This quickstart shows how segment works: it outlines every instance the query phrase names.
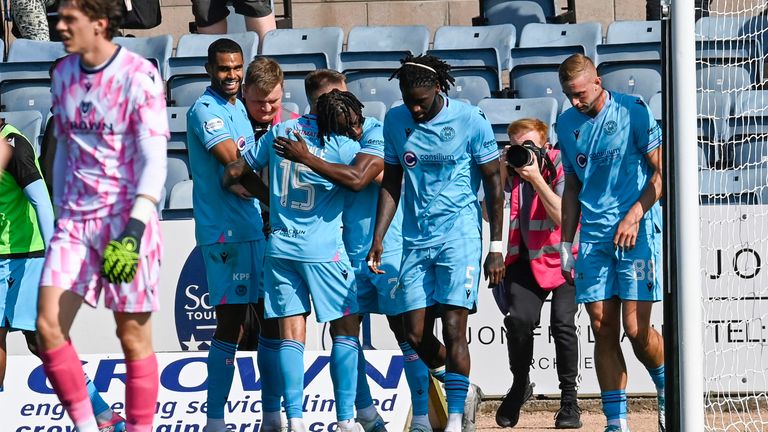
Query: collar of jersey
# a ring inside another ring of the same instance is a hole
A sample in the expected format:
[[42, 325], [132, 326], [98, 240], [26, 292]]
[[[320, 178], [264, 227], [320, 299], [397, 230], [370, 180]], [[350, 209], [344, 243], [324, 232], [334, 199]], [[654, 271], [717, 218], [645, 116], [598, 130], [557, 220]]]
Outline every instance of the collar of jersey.
[[613, 103], [613, 97], [612, 93], [608, 90], [604, 90], [607, 94], [605, 102], [601, 110], [596, 117], [593, 118], [583, 113], [580, 113], [588, 118], [590, 123], [595, 123], [607, 112], [607, 108]]
[[423, 123], [423, 124], [428, 125], [432, 124], [439, 120], [439, 119], [446, 114], [444, 114], [447, 110], [449, 106], [449, 98], [448, 96], [444, 94], [439, 94], [442, 96], [444, 105], [442, 109], [438, 113], [435, 117]]
[[104, 70], [110, 66], [121, 51], [123, 46], [116, 44], [117, 48], [115, 52], [104, 64], [92, 69], [85, 67], [82, 63], [82, 59], [78, 57], [78, 64], [82, 72], [86, 74], [92, 74], [100, 72]]
[[231, 105], [227, 99], [225, 99], [210, 86], [209, 85], [206, 89], [206, 93], [210, 95], [218, 101], [227, 106], [235, 107], [237, 105], [237, 101]]

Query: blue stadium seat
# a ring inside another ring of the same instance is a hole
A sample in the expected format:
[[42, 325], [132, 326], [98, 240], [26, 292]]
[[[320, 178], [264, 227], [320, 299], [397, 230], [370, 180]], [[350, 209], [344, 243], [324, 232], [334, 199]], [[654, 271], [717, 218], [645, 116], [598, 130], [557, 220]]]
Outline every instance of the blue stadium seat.
[[626, 61], [634, 61], [638, 60], [647, 61], [651, 60], [660, 62], [661, 58], [661, 42], [642, 42], [640, 43], [627, 43], [605, 44], [598, 45], [596, 51], [596, 58], [592, 60], [598, 65], [605, 62]]
[[205, 89], [210, 83], [210, 78], [205, 70], [206, 57], [170, 57], [168, 71], [169, 74], [166, 82], [167, 94], [167, 102], [169, 106], [191, 106], [203, 93]]
[[493, 128], [498, 143], [509, 142], [507, 134], [507, 126], [512, 122], [524, 118], [536, 118], [544, 122], [549, 128], [549, 138], [552, 143], [557, 143], [554, 127], [558, 112], [558, 100], [549, 97], [543, 98], [517, 99], [484, 99], [478, 103], [478, 107], [482, 109]]
[[497, 4], [487, 9], [484, 16], [485, 16], [489, 25], [510, 25], [514, 26], [515, 32], [515, 40], [519, 41], [524, 27], [531, 23], [546, 23], [546, 17], [544, 12], [540, 5], [532, 1], [519, 0], [521, 1], [509, 1]]
[[663, 119], [663, 96], [661, 92], [654, 94], [648, 102], [648, 105], [652, 112], [654, 116], [654, 118], [657, 122], [661, 122]]
[[401, 66], [400, 60], [410, 53], [407, 51], [381, 51], [377, 52], [369, 51], [361, 51], [359, 52], [342, 52], [340, 56], [341, 70], [346, 73], [361, 70], [388, 70], [393, 71], [397, 69]]
[[187, 121], [186, 114], [190, 107], [188, 106], [183, 106], [179, 107], [166, 107], [170, 134], [168, 142], [168, 150], [187, 150], [187, 141], [186, 137], [187, 131]]
[[193, 180], [185, 180], [187, 181], [182, 181], [174, 185], [169, 195], [168, 204], [167, 209], [191, 209], [193, 206], [192, 202]]
[[339, 62], [339, 54], [341, 51], [344, 38], [343, 30], [338, 27], [323, 27], [321, 28], [289, 29], [279, 29], [273, 30], [266, 34], [262, 46], [262, 55], [305, 53], [325, 53], [328, 59], [327, 63], [331, 69], [337, 69]]
[[30, 141], [38, 155], [40, 154], [38, 143], [38, 139], [42, 132], [42, 124], [43, 118], [39, 112], [30, 110], [31, 111], [22, 111], [0, 112], [0, 117], [7, 123], [15, 127]]
[[699, 91], [712, 91], [732, 93], [738, 90], [745, 90], [750, 88], [753, 84], [752, 78], [747, 70], [739, 66], [705, 66], [697, 65], [696, 86]]
[[171, 56], [173, 45], [173, 38], [169, 35], [161, 35], [152, 37], [117, 37], [113, 38], [113, 42], [147, 59], [154, 60], [163, 78], [167, 80], [168, 74], [168, 60]]
[[0, 81], [20, 80], [29, 79], [49, 79], [49, 70], [53, 63], [52, 61], [33, 61], [25, 62], [0, 62]]
[[42, 117], [46, 117], [50, 111], [52, 103], [51, 92], [51, 85], [49, 79], [45, 78], [44, 79], [28, 80], [17, 80], [0, 82], [0, 111], [20, 111], [35, 110], [39, 112]]
[[661, 42], [661, 21], [657, 20], [653, 21], [615, 21], [608, 25], [606, 40], [606, 44], [620, 44], [650, 42]]
[[294, 103], [297, 107], [297, 112], [301, 113], [309, 110], [309, 101], [305, 92], [304, 79], [308, 71], [284, 71], [283, 94], [283, 103]]
[[430, 39], [430, 31], [426, 26], [420, 25], [412, 26], [357, 26], [352, 28], [348, 34], [347, 51], [355, 52], [368, 51], [408, 51], [415, 55], [419, 55], [425, 53], [428, 48]]
[[10, 44], [7, 61], [10, 62], [30, 62], [53, 61], [67, 54], [62, 43], [58, 42], [41, 41], [26, 39], [16, 39]]
[[347, 78], [347, 88], [351, 92], [364, 104], [369, 101], [377, 101], [381, 102], [387, 106], [391, 106], [396, 101], [401, 99], [401, 94], [399, 86], [399, 81], [396, 79], [389, 80], [393, 70], [361, 70], [346, 72]]
[[498, 54], [495, 48], [450, 49], [442, 50], [431, 50], [427, 53], [443, 60], [451, 66], [451, 75], [457, 80], [452, 88], [448, 90], [448, 95], [453, 98], [466, 98], [473, 104], [477, 104], [481, 99], [490, 97], [501, 88], [501, 78], [499, 73]]
[[598, 65], [598, 73], [602, 80], [603, 87], [609, 90], [627, 94], [634, 94], [642, 96], [644, 100], [649, 100], [655, 94], [661, 91], [661, 65], [660, 61], [625, 61], [621, 62], [605, 62]]
[[[532, 2], [537, 4], [547, 19], [552, 19], [557, 15], [558, 7], [556, 0], [532, 0]], [[522, 1], [516, 0], [486, 0], [480, 4], [482, 4], [484, 9], [484, 16], [487, 17], [490, 10], [500, 5], [512, 3], [519, 3]]]
[[736, 203], [747, 204], [756, 204], [764, 201], [765, 190], [768, 185], [768, 169], [761, 167], [749, 168], [720, 170], [712, 169], [703, 169], [699, 171], [700, 190], [700, 201], [704, 204], [732, 204]]
[[697, 157], [699, 170], [703, 169], [707, 169], [709, 166], [708, 159], [707, 161], [707, 156], [704, 150], [701, 146], [697, 146]]
[[510, 52], [512, 67], [526, 65], [552, 65], [558, 67], [565, 59], [574, 54], [585, 54], [585, 48], [581, 45], [572, 45], [568, 46], [540, 47], [523, 47], [513, 48]]
[[737, 95], [733, 109], [733, 115], [728, 117], [728, 123], [727, 136], [725, 140], [725, 155], [730, 157], [730, 152], [733, 151], [732, 159], [734, 166], [741, 167], [748, 164], [753, 166], [757, 165], [768, 166], [768, 91], [759, 90], [741, 92]]
[[763, 60], [763, 55], [761, 45], [756, 39], [748, 38], [750, 39], [736, 39], [702, 40], [696, 42], [696, 58], [698, 67], [715, 66], [738, 66], [742, 67], [748, 71], [753, 83], [757, 83], [762, 80], [764, 67]]
[[173, 192], [166, 199], [166, 207], [171, 207], [170, 199], [172, 198], [175, 185], [182, 182], [191, 180], [188, 155], [186, 151], [168, 151], [167, 156], [167, 174], [164, 186], [166, 190], [170, 190]]
[[229, 13], [226, 18], [227, 24], [227, 35], [229, 35], [241, 33], [245, 33], [247, 30], [244, 16], [236, 13], [234, 8], [230, 3], [227, 7]]
[[327, 58], [324, 53], [296, 53], [292, 54], [277, 54], [266, 56], [276, 61], [284, 72], [303, 72], [308, 73], [316, 69], [324, 69], [328, 68]]
[[383, 122], [385, 116], [387, 111], [387, 106], [383, 102], [377, 101], [368, 101], [364, 103], [363, 114], [364, 117], [370, 117], [375, 118]]
[[713, 15], [699, 18], [695, 24], [695, 32], [696, 38], [701, 40], [720, 39], [733, 39], [754, 38], [763, 35], [768, 27], [768, 17], [763, 16], [747, 17], [717, 15]]
[[523, 30], [519, 40], [519, 47], [543, 47], [577, 45], [583, 45], [585, 49], [585, 54], [594, 60], [596, 53], [596, 46], [602, 42], [602, 27], [600, 23], [594, 22], [588, 22], [580, 24], [541, 24], [533, 23], [526, 26]]
[[727, 138], [729, 134], [729, 130], [728, 121], [732, 114], [732, 101], [729, 94], [712, 91], [697, 93], [697, 134], [699, 141], [703, 147], [710, 166], [721, 165], [723, 151], [721, 148], [723, 143]]
[[560, 98], [563, 94], [559, 79], [558, 72], [559, 64], [544, 65], [530, 64], [525, 65], [514, 66], [510, 74], [510, 86], [514, 92], [515, 98], [521, 99], [526, 98], [534, 98], [549, 97]]
[[746, 90], [737, 94], [733, 108], [733, 115], [736, 117], [746, 116], [753, 117], [768, 117], [768, 90]]
[[228, 38], [238, 43], [241, 47], [243, 51], [244, 61], [246, 65], [258, 54], [258, 47], [259, 43], [258, 36], [255, 32], [245, 32], [243, 33], [231, 33], [224, 35], [194, 34], [185, 34], [180, 37], [178, 41], [175, 57], [207, 57], [208, 48], [211, 43], [223, 37]]
[[471, 49], [478, 48], [495, 48], [498, 54], [499, 73], [502, 69], [511, 70], [510, 50], [515, 47], [516, 37], [515, 27], [510, 24], [502, 24], [476, 27], [460, 26], [445, 26], [441, 27], [436, 30], [433, 45], [435, 50]]

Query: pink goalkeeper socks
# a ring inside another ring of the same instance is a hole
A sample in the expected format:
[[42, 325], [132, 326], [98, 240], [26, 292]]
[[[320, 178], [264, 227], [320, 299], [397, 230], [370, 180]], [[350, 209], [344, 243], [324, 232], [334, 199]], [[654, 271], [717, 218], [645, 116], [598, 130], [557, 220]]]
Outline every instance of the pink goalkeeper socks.
[[45, 373], [52, 385], [59, 399], [69, 414], [74, 424], [82, 431], [91, 430], [96, 427], [96, 423], [83, 376], [82, 366], [76, 351], [69, 340], [63, 346], [41, 353]]
[[126, 388], [126, 424], [128, 432], [151, 432], [158, 394], [158, 366], [156, 356], [153, 354], [145, 359], [130, 361], [126, 360], [127, 375]]

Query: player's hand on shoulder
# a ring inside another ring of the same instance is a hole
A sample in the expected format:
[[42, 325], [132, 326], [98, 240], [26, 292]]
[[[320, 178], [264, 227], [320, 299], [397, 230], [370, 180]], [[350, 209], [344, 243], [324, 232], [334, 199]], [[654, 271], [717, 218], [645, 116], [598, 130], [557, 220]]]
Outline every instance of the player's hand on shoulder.
[[484, 271], [485, 277], [489, 282], [491, 286], [501, 283], [503, 279], [505, 270], [504, 263], [503, 254], [498, 252], [490, 252], [486, 257], [484, 264]]
[[277, 136], [273, 145], [277, 155], [288, 160], [300, 163], [305, 162], [310, 153], [306, 143], [302, 136], [297, 131], [293, 131], [288, 133], [296, 139], [291, 139], [288, 137]]
[[103, 253], [102, 270], [102, 275], [111, 283], [116, 284], [132, 282], [136, 274], [139, 260], [139, 250], [143, 233], [146, 225], [137, 219], [130, 218], [122, 234], [108, 243]]

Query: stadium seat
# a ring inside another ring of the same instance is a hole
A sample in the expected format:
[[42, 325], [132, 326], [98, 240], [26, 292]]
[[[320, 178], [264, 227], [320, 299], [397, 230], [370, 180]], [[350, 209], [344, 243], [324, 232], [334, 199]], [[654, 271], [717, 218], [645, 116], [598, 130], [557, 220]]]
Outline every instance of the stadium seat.
[[[298, 105], [292, 102], [287, 102], [283, 101], [282, 103], [282, 107], [284, 111], [289, 111], [287, 112], [298, 114], [296, 115], [301, 115], [302, 111], [300, 109]], [[281, 120], [283, 121], [288, 120], [287, 118], [282, 118]]]
[[331, 69], [337, 69], [339, 62], [339, 54], [341, 51], [344, 38], [343, 30], [338, 27], [323, 27], [321, 28], [287, 29], [278, 29], [268, 32], [265, 36], [262, 45], [262, 55], [304, 53], [325, 53], [328, 58], [327, 63]]
[[371, 101], [378, 101], [383, 103], [387, 106], [391, 106], [395, 101], [401, 99], [401, 94], [398, 79], [389, 80], [392, 70], [358, 70], [360, 71], [345, 72], [347, 76], [347, 87], [349, 91], [356, 95], [358, 99], [364, 103]]
[[67, 55], [62, 42], [58, 42], [40, 41], [28, 39], [16, 39], [10, 44], [7, 62], [29, 62], [52, 61]]
[[17, 80], [0, 82], [0, 111], [20, 111], [35, 110], [39, 112], [42, 117], [47, 116], [50, 111], [52, 103], [51, 92], [51, 85], [49, 79], [45, 78], [44, 79], [28, 80]]
[[696, 38], [701, 40], [722, 39], [736, 39], [751, 38], [757, 35], [762, 35], [768, 27], [768, 17], [762, 16], [748, 17], [713, 15], [699, 18], [695, 24], [695, 32]]
[[[236, 13], [234, 7], [230, 4], [228, 4], [227, 7], [229, 13], [226, 18], [227, 24], [227, 36], [240, 33], [245, 33], [247, 30], [245, 22], [245, 18], [243, 15]], [[256, 55], [255, 51], [253, 55]]]
[[529, 64], [525, 65], [515, 66], [510, 73], [510, 87], [514, 90], [515, 99], [550, 97], [559, 98], [562, 96], [562, 88], [560, 84], [558, 73], [559, 64], [543, 65]]
[[642, 42], [640, 43], [627, 43], [605, 44], [598, 45], [596, 49], [596, 58], [593, 59], [596, 65], [607, 62], [624, 61], [661, 61], [661, 42]]
[[762, 80], [764, 67], [762, 50], [759, 42], [755, 39], [742, 39], [701, 40], [696, 42], [696, 60], [700, 67], [715, 66], [737, 66], [742, 67], [748, 71], [753, 83], [758, 83]]
[[208, 57], [171, 57], [169, 60], [168, 77], [166, 82], [167, 94], [167, 102], [169, 106], [191, 106], [197, 98], [201, 96], [206, 88], [210, 83], [210, 78], [207, 73], [204, 66]]
[[478, 107], [483, 110], [488, 120], [492, 125], [497, 142], [501, 143], [510, 142], [507, 133], [507, 126], [512, 122], [524, 118], [536, 118], [544, 122], [549, 128], [549, 138], [552, 143], [557, 143], [554, 126], [556, 122], [558, 111], [558, 101], [550, 97], [543, 98], [517, 99], [486, 99], [482, 100], [478, 103]]
[[515, 27], [510, 24], [502, 24], [477, 27], [459, 26], [444, 26], [437, 29], [435, 33], [434, 42], [434, 50], [472, 49], [475, 48], [495, 48], [498, 55], [498, 67], [499, 73], [502, 69], [511, 70], [510, 50], [515, 47], [516, 39], [516, 34]]
[[651, 42], [661, 42], [661, 21], [657, 20], [653, 21], [615, 21], [608, 25], [606, 40], [606, 44], [621, 44]]
[[426, 26], [420, 25], [412, 26], [357, 26], [352, 28], [348, 34], [347, 51], [353, 52], [370, 51], [374, 52], [383, 51], [408, 51], [414, 55], [419, 55], [425, 53], [428, 48], [430, 39], [430, 31]]
[[745, 91], [738, 94], [734, 103], [732, 116], [728, 116], [728, 124], [724, 146], [724, 153], [728, 161], [732, 160], [734, 167], [741, 167], [748, 165], [759, 165], [768, 166], [768, 91]]
[[4, 81], [30, 79], [49, 79], [49, 71], [54, 62], [50, 61], [34, 61], [25, 62], [0, 62], [0, 81]]
[[761, 167], [755, 168], [751, 168], [721, 170], [715, 169], [703, 169], [699, 171], [700, 191], [700, 200], [702, 204], [755, 204], [763, 201], [763, 195], [768, 183], [768, 169]]
[[180, 107], [166, 107], [169, 126], [170, 136], [168, 143], [168, 150], [187, 150], [187, 141], [186, 137], [187, 131], [187, 123], [186, 114], [190, 107], [188, 106], [184, 106]]
[[182, 181], [174, 185], [169, 195], [168, 204], [167, 209], [191, 209], [193, 206], [192, 196], [193, 186], [193, 180], [185, 180], [187, 181]]
[[642, 96], [644, 100], [649, 100], [657, 93], [661, 91], [661, 65], [660, 61], [625, 61], [621, 62], [605, 62], [598, 65], [598, 73], [602, 80], [603, 87], [609, 90], [627, 94], [636, 94]]
[[746, 90], [737, 94], [733, 108], [733, 113], [734, 117], [750, 116], [751, 117], [768, 117], [768, 91], [764, 90]]
[[707, 161], [707, 156], [704, 150], [701, 146], [697, 146], [697, 154], [698, 164], [699, 170], [703, 169], [707, 169], [709, 166], [708, 159]]
[[490, 97], [501, 89], [501, 78], [499, 73], [498, 54], [494, 47], [483, 48], [431, 50], [427, 53], [443, 60], [451, 66], [451, 74], [457, 82], [448, 90], [448, 95], [453, 98], [462, 98], [467, 99], [473, 104], [477, 104], [481, 99]]
[[207, 57], [208, 48], [211, 43], [220, 38], [225, 37], [237, 42], [241, 47], [243, 51], [244, 61], [246, 65], [258, 54], [258, 48], [259, 42], [257, 33], [253, 32], [245, 32], [243, 33], [229, 33], [225, 35], [191, 34], [185, 34], [180, 37], [177, 45], [175, 57]]
[[729, 94], [712, 91], [697, 93], [697, 134], [699, 142], [705, 152], [710, 167], [719, 166], [727, 166], [730, 159], [722, 157], [728, 153], [722, 149], [723, 143], [727, 140], [729, 127], [728, 122], [732, 112], [732, 101]]
[[388, 70], [393, 72], [401, 66], [400, 60], [410, 53], [407, 51], [382, 51], [378, 52], [368, 51], [361, 51], [359, 52], [342, 52], [340, 55], [340, 62], [341, 70], [345, 73], [362, 70]]
[[189, 166], [189, 159], [186, 150], [181, 151], [168, 151], [167, 156], [167, 175], [164, 185], [167, 190], [171, 190], [172, 192], [167, 200], [166, 207], [171, 207], [170, 200], [173, 195], [174, 186], [180, 182], [191, 180], [191, 172]]
[[654, 118], [657, 122], [661, 123], [663, 119], [663, 96], [661, 92], [660, 92], [653, 95], [648, 102], [648, 105], [652, 112], [654, 116]]
[[[558, 9], [557, 0], [532, 0], [532, 2], [537, 4], [542, 11], [544, 16], [548, 19], [552, 19], [556, 16]], [[519, 3], [522, 1], [514, 0], [513, 1], [507, 0], [486, 0], [481, 3], [484, 10], [484, 16], [487, 17], [490, 10], [500, 5], [512, 3]]]
[[38, 139], [42, 132], [42, 124], [43, 118], [40, 112], [31, 110], [27, 111], [22, 111], [0, 112], [0, 118], [2, 118], [4, 122], [17, 128], [30, 142], [39, 156], [40, 152], [38, 143]]
[[368, 101], [364, 103], [363, 114], [364, 117], [370, 117], [375, 118], [383, 122], [385, 116], [387, 111], [387, 106], [383, 102], [377, 101]]
[[519, 41], [524, 27], [531, 23], [546, 23], [546, 17], [540, 5], [535, 2], [521, 0], [519, 1], [510, 1], [497, 4], [486, 10], [485, 15], [488, 25], [510, 25], [514, 26], [515, 32], [515, 41]]
[[526, 65], [548, 65], [558, 67], [568, 57], [576, 53], [585, 54], [585, 48], [581, 45], [572, 45], [568, 46], [542, 47], [533, 47], [513, 48], [510, 53], [512, 67]]
[[173, 47], [173, 40], [171, 36], [166, 34], [152, 37], [117, 37], [113, 38], [113, 42], [147, 59], [155, 60], [159, 70], [163, 78], [167, 80], [168, 74], [168, 60], [171, 55]]
[[596, 22], [588, 22], [580, 24], [544, 24], [532, 23], [523, 28], [519, 41], [519, 47], [543, 47], [577, 45], [583, 45], [587, 56], [594, 59], [596, 54], [596, 46], [602, 42], [602, 27], [600, 23]]
[[299, 71], [307, 73], [316, 69], [324, 69], [328, 68], [327, 58], [324, 53], [295, 53], [293, 54], [277, 54], [266, 56], [276, 61], [284, 72], [299, 72]]
[[745, 90], [750, 88], [753, 83], [748, 71], [742, 67], [736, 66], [701, 66], [697, 64], [696, 86], [699, 91], [711, 91], [732, 93], [738, 90]]

